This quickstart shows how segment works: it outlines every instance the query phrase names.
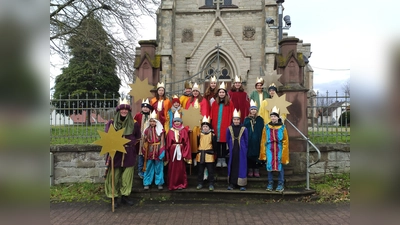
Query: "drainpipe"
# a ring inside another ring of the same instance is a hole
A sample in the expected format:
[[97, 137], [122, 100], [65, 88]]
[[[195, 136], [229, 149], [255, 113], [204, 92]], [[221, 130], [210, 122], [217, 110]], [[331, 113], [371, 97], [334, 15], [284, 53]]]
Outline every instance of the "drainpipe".
[[54, 184], [54, 157], [53, 153], [50, 152], [50, 186], [53, 186]]

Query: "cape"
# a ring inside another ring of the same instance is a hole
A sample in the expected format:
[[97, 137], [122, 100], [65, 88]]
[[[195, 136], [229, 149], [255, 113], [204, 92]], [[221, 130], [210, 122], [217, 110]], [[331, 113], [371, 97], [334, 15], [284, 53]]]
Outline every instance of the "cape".
[[217, 137], [217, 142], [226, 142], [226, 130], [230, 125], [232, 121], [233, 114], [234, 108], [232, 101], [231, 100], [227, 106], [222, 103], [213, 102], [211, 109], [210, 117], [211, 121], [212, 127], [214, 130], [214, 132]]
[[262, 90], [264, 91], [262, 91], [263, 95], [263, 99], [259, 99], [259, 94], [257, 90], [253, 91], [250, 95], [250, 99], [251, 99], [256, 102], [258, 108], [260, 109], [260, 107], [262, 100], [266, 99], [264, 98], [268, 98], [270, 97], [267, 91]]
[[249, 117], [246, 117], [244, 121], [244, 125], [247, 129], [248, 133], [248, 147], [247, 158], [251, 159], [255, 162], [257, 160], [260, 154], [260, 147], [262, 136], [262, 132], [264, 128], [264, 122], [262, 117], [258, 116], [257, 116], [253, 124], [253, 120]]
[[[242, 126], [238, 136], [239, 137], [235, 137], [232, 126], [229, 126], [226, 131], [226, 135], [227, 143], [229, 150], [228, 173], [228, 182], [231, 176], [237, 176], [237, 185], [242, 186], [247, 185], [247, 161], [248, 139], [248, 132], [246, 128]], [[238, 169], [238, 174], [233, 174], [234, 167]], [[239, 140], [239, 144], [238, 146], [234, 144], [235, 139]], [[234, 158], [236, 154], [236, 159], [239, 158], [236, 162]]]
[[243, 123], [245, 118], [249, 115], [250, 101], [250, 100], [246, 92], [235, 91], [229, 91], [228, 93], [234, 105], [234, 109], [235, 108], [241, 112], [241, 119], [240, 121], [242, 125]]
[[168, 110], [172, 107], [172, 105], [169, 99], [167, 98], [164, 99], [162, 109], [163, 110], [159, 111], [157, 110], [158, 102], [156, 98], [157, 97], [153, 97], [150, 102], [150, 105], [152, 105], [153, 109], [156, 110], [158, 117], [158, 119], [164, 127], [165, 132], [168, 132], [169, 128], [168, 124], [167, 123]]
[[283, 163], [285, 165], [289, 163], [289, 141], [287, 131], [284, 124], [276, 125], [271, 125], [271, 123], [265, 126], [262, 133], [262, 137], [260, 149], [260, 155], [259, 159], [265, 161], [266, 161], [266, 167], [267, 171], [281, 171]]

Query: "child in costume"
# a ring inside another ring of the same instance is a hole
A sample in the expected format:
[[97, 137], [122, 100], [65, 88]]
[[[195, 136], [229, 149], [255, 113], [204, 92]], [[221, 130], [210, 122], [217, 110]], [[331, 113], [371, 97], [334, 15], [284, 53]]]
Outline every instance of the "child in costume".
[[270, 122], [264, 127], [262, 135], [262, 139], [260, 149], [260, 155], [259, 159], [266, 162], [266, 169], [268, 172], [268, 184], [266, 190], [271, 191], [273, 190], [274, 183], [273, 178], [273, 171], [279, 171], [278, 184], [276, 190], [278, 192], [282, 192], [284, 189], [284, 172], [283, 165], [289, 164], [289, 140], [286, 128], [280, 119], [279, 110], [274, 106], [270, 115]]
[[209, 191], [214, 191], [214, 155], [213, 146], [216, 140], [215, 136], [211, 129], [210, 118], [205, 116], [204, 115], [201, 125], [201, 132], [198, 136], [198, 144], [199, 142], [198, 151], [196, 156], [196, 160], [198, 165], [198, 184], [196, 189], [200, 190], [203, 186], [204, 174], [206, 168], [208, 172]]
[[179, 190], [187, 188], [187, 184], [186, 163], [191, 164], [191, 155], [189, 139], [188, 134], [188, 130], [183, 125], [181, 117], [179, 113], [175, 111], [173, 121], [173, 125], [170, 129], [166, 138], [166, 145], [168, 168], [168, 186], [169, 190]]
[[233, 85], [228, 93], [236, 109], [241, 112], [241, 123], [243, 123], [245, 118], [249, 113], [250, 104], [250, 100], [247, 94], [244, 90], [242, 84], [242, 78], [236, 75], [233, 81]]
[[228, 190], [232, 190], [236, 187], [239, 187], [241, 191], [245, 191], [247, 183], [247, 157], [248, 137], [248, 133], [247, 128], [240, 124], [240, 113], [235, 109], [233, 113], [232, 125], [227, 128], [226, 133], [226, 139], [229, 149], [228, 174], [228, 184], [229, 182]]
[[145, 162], [143, 167], [144, 173], [143, 185], [145, 190], [148, 190], [150, 185], [153, 183], [154, 176], [155, 178], [155, 183], [158, 187], [159, 191], [163, 189], [164, 179], [164, 172], [163, 174], [165, 151], [165, 136], [163, 126], [157, 118], [157, 114], [155, 110], [150, 114], [149, 126], [145, 130], [143, 134], [143, 144], [142, 153], [144, 157], [144, 162]]

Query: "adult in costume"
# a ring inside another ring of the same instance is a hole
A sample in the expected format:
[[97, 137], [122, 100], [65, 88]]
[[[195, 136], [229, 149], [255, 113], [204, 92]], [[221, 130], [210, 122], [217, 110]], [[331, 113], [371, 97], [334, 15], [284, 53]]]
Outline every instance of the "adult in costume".
[[248, 139], [247, 164], [248, 172], [247, 177], [260, 177], [259, 169], [259, 165], [257, 163], [260, 153], [261, 135], [264, 128], [264, 122], [262, 117], [258, 116], [258, 109], [255, 102], [251, 99], [250, 106], [250, 114], [246, 117], [244, 121], [244, 125], [247, 129], [248, 133]]
[[[140, 127], [140, 131], [141, 135], [143, 133], [145, 128], [149, 126], [150, 112], [153, 110], [151, 104], [150, 106], [149, 102], [147, 98], [142, 100], [141, 108], [141, 112], [137, 113], [134, 118], [134, 119], [138, 124]], [[143, 140], [141, 137], [139, 142], [136, 146], [138, 154], [138, 175], [142, 180], [144, 174], [143, 170], [144, 160], [141, 149], [142, 149], [143, 145]]]
[[[271, 98], [275, 95], [277, 94], [277, 88], [273, 82], [268, 88], [268, 92], [270, 97], [263, 100], [260, 107], [259, 114], [264, 120], [264, 123], [267, 124], [270, 122], [270, 113], [268, 109], [267, 111], [268, 102], [267, 100]], [[280, 118], [282, 121], [283, 124], [286, 118], [286, 114], [282, 114], [281, 113]]]
[[218, 88], [216, 88], [217, 86], [217, 78], [214, 76], [212, 76], [209, 80], [209, 86], [206, 90], [203, 96], [209, 102], [210, 110], [211, 110], [212, 103], [215, 101], [218, 96]]
[[143, 134], [143, 144], [142, 153], [144, 157], [145, 164], [143, 168], [145, 172], [143, 181], [144, 189], [148, 190], [153, 181], [154, 176], [155, 178], [155, 183], [158, 187], [159, 191], [163, 189], [164, 179], [164, 172], [163, 174], [165, 151], [165, 137], [163, 127], [159, 120], [158, 122], [156, 111], [154, 109], [150, 115], [149, 126], [145, 130]]
[[169, 190], [179, 190], [187, 188], [187, 184], [186, 163], [191, 164], [191, 154], [188, 134], [188, 130], [183, 127], [181, 117], [179, 113], [175, 112], [173, 119], [174, 123], [167, 135], [166, 140], [166, 146], [168, 166], [168, 186]]
[[[183, 95], [179, 98], [180, 104], [183, 107], [185, 107], [187, 102], [192, 96], [192, 85], [191, 81], [186, 81], [184, 85], [184, 91]], [[171, 118], [172, 120], [172, 117]]]
[[157, 92], [155, 93], [155, 97], [151, 99], [150, 104], [156, 112], [158, 117], [159, 122], [163, 125], [165, 132], [168, 132], [169, 126], [168, 128], [168, 124], [167, 117], [168, 111], [172, 106], [171, 102], [170, 101], [165, 95], [165, 87], [163, 82], [157, 84]]
[[249, 113], [250, 104], [250, 100], [247, 94], [244, 90], [242, 86], [242, 78], [236, 75], [233, 81], [233, 85], [228, 93], [232, 102], [233, 102], [234, 106], [241, 114], [241, 121], [239, 122], [243, 123], [245, 118]]
[[283, 165], [289, 164], [289, 141], [287, 131], [284, 125], [280, 119], [279, 112], [275, 105], [270, 115], [271, 121], [267, 124], [263, 130], [262, 136], [262, 140], [260, 148], [260, 154], [259, 159], [265, 161], [266, 161], [266, 169], [268, 172], [268, 184], [266, 189], [271, 192], [274, 184], [272, 171], [279, 171], [278, 181], [278, 185], [276, 189], [277, 192], [282, 192], [284, 189], [284, 172]]
[[227, 128], [226, 133], [226, 138], [229, 149], [228, 174], [228, 190], [231, 190], [238, 186], [239, 186], [241, 191], [245, 191], [246, 190], [245, 186], [247, 185], [247, 157], [248, 137], [248, 133], [247, 128], [240, 124], [240, 113], [235, 109], [233, 113], [232, 125]]
[[[105, 127], [105, 132], [108, 132], [110, 125], [114, 127], [116, 131], [124, 129], [123, 137], [131, 140], [125, 146], [126, 154], [116, 150], [114, 158], [114, 198], [122, 197], [119, 202], [133, 205], [133, 202], [127, 197], [131, 194], [133, 180], [134, 168], [137, 153], [135, 147], [136, 141], [140, 139], [140, 127], [134, 120], [131, 114], [131, 107], [127, 99], [120, 99], [119, 104], [116, 109], [117, 112], [112, 120], [108, 121]], [[107, 169], [105, 184], [105, 193], [108, 198], [112, 198], [112, 169]], [[111, 166], [111, 156], [107, 155], [106, 162], [107, 167]], [[118, 208], [118, 201], [115, 201], [114, 207]]]
[[268, 93], [268, 92], [263, 90], [264, 81], [263, 78], [260, 77], [259, 79], [258, 76], [256, 82], [255, 87], [257, 89], [253, 91], [250, 95], [250, 99], [254, 100], [256, 102], [257, 106], [260, 106], [261, 108], [261, 103], [265, 98], [269, 98], [270, 97]]
[[225, 157], [227, 156], [226, 143], [226, 130], [230, 125], [232, 121], [232, 117], [234, 109], [234, 105], [227, 94], [226, 87], [224, 82], [222, 82], [218, 90], [218, 96], [211, 106], [211, 111], [210, 116], [215, 134], [217, 138], [217, 143], [215, 147], [215, 150], [217, 154], [217, 162], [216, 167], [227, 167], [226, 161]]
[[197, 137], [199, 145], [198, 150], [196, 155], [196, 159], [198, 166], [198, 184], [196, 188], [199, 190], [203, 187], [203, 184], [205, 168], [207, 168], [208, 174], [209, 187], [209, 191], [214, 191], [214, 156], [213, 145], [215, 145], [216, 139], [214, 134], [212, 131], [209, 117], [204, 116], [201, 125], [201, 132]]

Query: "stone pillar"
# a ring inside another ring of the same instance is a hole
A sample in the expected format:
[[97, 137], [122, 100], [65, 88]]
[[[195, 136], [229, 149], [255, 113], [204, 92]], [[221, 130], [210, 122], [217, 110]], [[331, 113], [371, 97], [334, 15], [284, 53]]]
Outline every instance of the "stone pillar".
[[[275, 60], [275, 69], [277, 70], [277, 74], [282, 74], [280, 81], [283, 85], [278, 88], [279, 92], [279, 95], [286, 94], [286, 101], [293, 103], [287, 108], [290, 113], [287, 117], [304, 135], [308, 136], [307, 113], [307, 95], [308, 89], [304, 87], [304, 68], [305, 64], [302, 53], [297, 53], [297, 44], [299, 39], [293, 37], [289, 37], [280, 41], [279, 44], [281, 47], [281, 54], [277, 54]], [[291, 165], [294, 167], [295, 173], [302, 173], [306, 171], [296, 171], [296, 169], [305, 167], [299, 164], [305, 163], [305, 159], [301, 159], [298, 156], [303, 155], [295, 153], [306, 152], [307, 143], [297, 131], [287, 122], [285, 123], [289, 136], [289, 143], [291, 155]], [[299, 159], [301, 160], [294, 160], [295, 159]]]

